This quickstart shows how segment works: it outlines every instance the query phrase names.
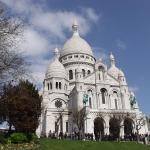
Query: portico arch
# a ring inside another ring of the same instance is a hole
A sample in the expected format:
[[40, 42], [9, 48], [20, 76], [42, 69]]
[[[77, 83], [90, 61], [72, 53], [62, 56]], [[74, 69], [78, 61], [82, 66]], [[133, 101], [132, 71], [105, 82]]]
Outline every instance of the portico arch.
[[99, 117], [97, 117], [96, 119], [95, 117], [94, 124], [94, 133], [95, 135], [99, 133], [100, 135], [100, 133], [103, 134], [104, 134], [104, 123], [105, 123], [103, 118]]
[[110, 134], [116, 135], [116, 138], [118, 136], [118, 132], [119, 128], [117, 119], [115, 118], [111, 118], [109, 122], [109, 128]]
[[124, 134], [129, 135], [132, 133], [133, 133], [133, 126], [132, 119], [128, 118], [127, 117], [124, 121]]

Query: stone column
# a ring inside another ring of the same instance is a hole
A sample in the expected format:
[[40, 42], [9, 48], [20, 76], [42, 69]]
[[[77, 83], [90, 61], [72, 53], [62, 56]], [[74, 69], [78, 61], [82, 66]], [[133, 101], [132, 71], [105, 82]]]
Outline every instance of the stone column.
[[93, 92], [92, 95], [92, 108], [95, 108], [95, 97]]
[[72, 70], [73, 74], [73, 81], [75, 81], [76, 80], [75, 75], [75, 70]]
[[85, 78], [87, 75], [87, 67], [85, 70]]
[[105, 121], [104, 131], [104, 135], [105, 134], [109, 135], [109, 118], [107, 116], [104, 121]]
[[99, 94], [99, 107], [101, 107], [102, 103], [101, 91]]
[[124, 138], [124, 121], [121, 122], [122, 127], [120, 129], [120, 136], [123, 140]]
[[106, 109], [108, 109], [108, 94], [107, 92], [105, 97], [106, 101]]
[[96, 97], [96, 93], [94, 93], [92, 94], [93, 102], [93, 108], [97, 108], [96, 105], [97, 98]]
[[109, 100], [108, 105], [109, 103], [108, 108], [109, 110], [111, 107], [111, 103], [110, 94], [108, 94], [108, 102]]
[[56, 90], [55, 89], [55, 79], [53, 77], [52, 82], [52, 91]]
[[120, 97], [118, 97], [119, 109], [122, 109], [121, 101]]

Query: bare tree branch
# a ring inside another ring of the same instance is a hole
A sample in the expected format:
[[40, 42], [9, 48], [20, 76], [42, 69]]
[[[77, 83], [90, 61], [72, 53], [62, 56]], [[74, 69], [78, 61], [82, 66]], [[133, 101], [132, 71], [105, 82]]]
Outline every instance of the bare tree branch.
[[11, 13], [11, 9], [6, 9], [2, 2], [0, 0], [0, 84], [13, 80], [17, 80], [25, 75], [30, 76], [27, 73], [31, 64], [29, 61], [29, 57], [23, 55], [24, 53], [20, 50], [23, 43], [24, 41], [25, 43], [25, 33], [28, 26], [30, 25], [28, 21], [28, 14], [26, 17], [22, 17], [19, 13], [15, 15], [15, 18]]
[[144, 126], [146, 123], [146, 116], [142, 114], [143, 115], [138, 115], [138, 116], [135, 114], [130, 114], [130, 119], [131, 117], [134, 121], [134, 123], [137, 133], [136, 132], [137, 138], [137, 144], [139, 141], [139, 131], [143, 125]]
[[87, 113], [85, 107], [84, 108], [80, 107], [79, 108], [75, 107], [72, 109], [73, 122], [77, 125], [77, 126], [79, 130], [79, 138], [81, 141], [81, 130], [84, 126], [85, 120], [87, 119], [86, 116], [87, 118]]

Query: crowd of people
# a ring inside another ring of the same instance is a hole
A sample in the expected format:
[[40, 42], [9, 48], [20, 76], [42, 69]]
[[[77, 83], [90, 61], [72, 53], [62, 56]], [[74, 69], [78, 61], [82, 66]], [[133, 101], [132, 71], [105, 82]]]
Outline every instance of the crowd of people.
[[[100, 135], [99, 133], [95, 133], [95, 138], [94, 140], [93, 136], [94, 138], [93, 133], [85, 133], [84, 138], [82, 134], [81, 135], [81, 139], [85, 138], [83, 139], [90, 141], [90, 140], [93, 141], [93, 140], [98, 141], [117, 141], [118, 137], [117, 133], [106, 135], [108, 134], [101, 134], [101, 138], [100, 139]], [[58, 138], [60, 139], [64, 139], [77, 140], [79, 139], [79, 132], [74, 132], [73, 130], [72, 135], [69, 135], [65, 132], [64, 134], [62, 131], [58, 134]], [[121, 139], [119, 140], [124, 141], [135, 141], [137, 140], [137, 136], [135, 132], [135, 134], [131, 133], [133, 134], [125, 134], [123, 138], [121, 137], [120, 137]], [[54, 130], [53, 132], [50, 130], [47, 137], [42, 131], [40, 138], [47, 138], [56, 139], [56, 136]], [[144, 137], [147, 137], [148, 141], [150, 141], [150, 135], [146, 134], [139, 134], [139, 140], [142, 141]]]

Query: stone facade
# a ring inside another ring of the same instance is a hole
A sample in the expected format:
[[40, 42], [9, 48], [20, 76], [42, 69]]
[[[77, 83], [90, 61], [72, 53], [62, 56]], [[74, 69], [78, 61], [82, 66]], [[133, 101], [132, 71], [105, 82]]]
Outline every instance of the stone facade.
[[[65, 43], [58, 59], [59, 52], [57, 48], [54, 51], [54, 61], [51, 63], [46, 72], [45, 78], [43, 82], [43, 87], [39, 93], [42, 98], [42, 106], [44, 109], [41, 115], [40, 124], [37, 130], [37, 136], [43, 131], [47, 135], [49, 131], [56, 131], [56, 121], [59, 126], [58, 132], [62, 131], [68, 133], [68, 135], [71, 135], [73, 131], [79, 132], [77, 126], [73, 123], [72, 118], [71, 112], [73, 107], [85, 107], [88, 112], [88, 116], [83, 129], [82, 128], [82, 133], [96, 133], [95, 125], [94, 123], [98, 113], [101, 112], [103, 115], [104, 125], [103, 134], [110, 134], [111, 126], [110, 121], [111, 119], [110, 114], [113, 112], [135, 114], [139, 117], [141, 116], [145, 117], [139, 109], [136, 101], [136, 107], [131, 107], [131, 95], [135, 95], [133, 92], [129, 93], [128, 89], [128, 85], [124, 73], [115, 66], [115, 60], [113, 54], [110, 55], [110, 59], [111, 67], [108, 69], [106, 64], [100, 58], [97, 64], [91, 48], [87, 42], [79, 36], [78, 25], [75, 20], [72, 26], [73, 30], [73, 34], [71, 38]], [[147, 123], [138, 131], [142, 134], [148, 133]], [[130, 132], [136, 133], [134, 118], [131, 122]], [[88, 94], [88, 102], [85, 106], [83, 103], [83, 96], [84, 92]], [[124, 128], [126, 126], [122, 126], [120, 135], [123, 137], [126, 131]], [[62, 113], [62, 117], [63, 118], [59, 119], [61, 111]]]

